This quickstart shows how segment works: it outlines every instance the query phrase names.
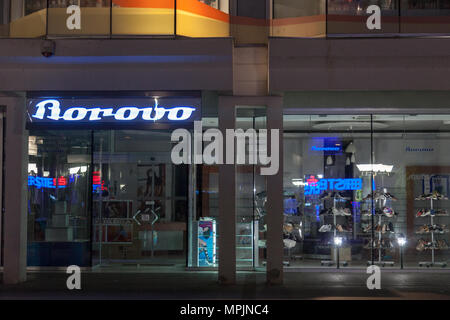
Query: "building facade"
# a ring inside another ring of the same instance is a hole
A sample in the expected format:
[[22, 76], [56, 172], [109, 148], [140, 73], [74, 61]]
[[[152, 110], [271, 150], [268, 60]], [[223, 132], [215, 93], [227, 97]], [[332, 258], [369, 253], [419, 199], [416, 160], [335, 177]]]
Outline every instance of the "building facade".
[[[372, 263], [387, 268], [448, 268], [450, 153], [445, 149], [450, 137], [450, 39], [450, 2], [436, 0], [330, 1], [245, 1], [241, 0], [75, 1], [0, 1], [0, 83], [2, 175], [1, 263], [5, 284], [26, 281], [26, 270], [62, 268], [74, 264], [87, 269], [174, 268], [192, 270], [216, 270], [221, 283], [235, 283], [237, 270], [265, 270], [269, 283], [282, 283], [284, 271], [294, 272], [303, 268], [364, 268]], [[278, 170], [272, 175], [261, 175], [261, 163], [228, 164], [198, 163], [174, 164], [174, 130], [183, 128], [191, 132], [192, 147], [207, 148], [207, 140], [195, 141], [195, 124], [201, 123], [200, 134], [216, 128], [225, 135], [227, 129], [280, 130], [275, 140], [272, 134], [268, 147], [278, 146]]]

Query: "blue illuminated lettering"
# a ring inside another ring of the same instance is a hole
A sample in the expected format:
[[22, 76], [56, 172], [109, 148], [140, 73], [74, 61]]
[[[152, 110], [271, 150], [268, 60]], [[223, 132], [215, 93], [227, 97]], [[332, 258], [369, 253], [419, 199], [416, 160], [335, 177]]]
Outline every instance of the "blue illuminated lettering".
[[312, 146], [311, 149], [313, 151], [341, 151], [341, 148], [339, 147], [322, 147]]
[[319, 179], [317, 183], [313, 186], [305, 185], [305, 189], [304, 194], [307, 195], [319, 194], [323, 191], [328, 190], [337, 190], [341, 191], [348, 190], [358, 190], [362, 189], [362, 179], [357, 178], [355, 179]]

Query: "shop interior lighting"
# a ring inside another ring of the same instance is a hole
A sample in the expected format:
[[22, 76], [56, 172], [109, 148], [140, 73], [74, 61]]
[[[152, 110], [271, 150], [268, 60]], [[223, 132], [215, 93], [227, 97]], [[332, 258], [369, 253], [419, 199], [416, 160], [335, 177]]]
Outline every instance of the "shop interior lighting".
[[303, 180], [303, 179], [296, 178], [298, 179], [293, 179], [291, 180], [293, 185], [297, 186], [295, 187], [304, 186], [305, 184]]
[[393, 165], [373, 164], [356, 164], [357, 168], [362, 172], [366, 172], [385, 173], [391, 173], [393, 169]]
[[339, 247], [342, 245], [342, 237], [334, 237], [334, 244]]
[[404, 247], [407, 241], [405, 237], [401, 236], [397, 238], [397, 243], [398, 241], [399, 246]]
[[29, 163], [28, 166], [28, 173], [32, 173], [30, 172], [34, 171], [32, 172], [37, 173], [38, 169], [37, 171], [37, 165], [34, 163]]

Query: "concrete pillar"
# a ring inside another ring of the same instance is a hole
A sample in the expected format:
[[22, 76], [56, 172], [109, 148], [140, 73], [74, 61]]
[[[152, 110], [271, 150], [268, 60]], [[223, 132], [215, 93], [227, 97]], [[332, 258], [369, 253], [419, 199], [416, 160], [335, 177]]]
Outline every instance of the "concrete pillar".
[[15, 284], [26, 280], [27, 254], [27, 203], [26, 199], [27, 195], [27, 165], [28, 137], [25, 127], [25, 107], [26, 103], [24, 98], [5, 98], [0, 100], [0, 105], [6, 105], [6, 123], [5, 146], [4, 150], [5, 154], [5, 180], [4, 197], [5, 201], [4, 208], [4, 263], [3, 282], [6, 284]]
[[[283, 111], [282, 98], [274, 97], [268, 98], [267, 109], [267, 128], [270, 132], [271, 129], [279, 129], [279, 169], [276, 175], [267, 176], [266, 180], [267, 188], [267, 215], [266, 219], [267, 225], [267, 264], [266, 277], [268, 284], [282, 284], [283, 282], [283, 229], [283, 163], [284, 159], [283, 154]], [[271, 150], [270, 143], [271, 139], [268, 139], [269, 150]]]
[[[236, 199], [236, 169], [234, 164], [225, 164], [219, 166], [219, 209], [218, 232], [219, 268], [219, 275], [218, 279], [221, 284], [236, 284], [236, 207], [235, 203]], [[220, 97], [218, 110], [219, 120], [219, 128], [223, 134], [225, 146], [226, 129], [235, 129], [235, 124], [236, 108], [231, 97]], [[226, 155], [226, 148], [224, 148], [223, 158], [225, 163]]]

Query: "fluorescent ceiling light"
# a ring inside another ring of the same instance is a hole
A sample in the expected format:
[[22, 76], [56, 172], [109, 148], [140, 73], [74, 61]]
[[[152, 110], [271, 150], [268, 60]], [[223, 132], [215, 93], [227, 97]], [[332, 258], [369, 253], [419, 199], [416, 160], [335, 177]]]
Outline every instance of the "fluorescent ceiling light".
[[80, 169], [80, 167], [72, 167], [74, 168], [69, 168], [69, 173], [72, 174], [77, 174]]
[[292, 179], [292, 184], [298, 187], [300, 186], [304, 186], [306, 184], [303, 181], [303, 179]]
[[393, 165], [373, 164], [356, 164], [357, 168], [362, 172], [382, 172], [391, 173], [393, 168]]
[[29, 163], [28, 166], [28, 171], [30, 174], [33, 170], [35, 174], [36, 172], [37, 174], [38, 169], [37, 171], [37, 164], [33, 163]]

